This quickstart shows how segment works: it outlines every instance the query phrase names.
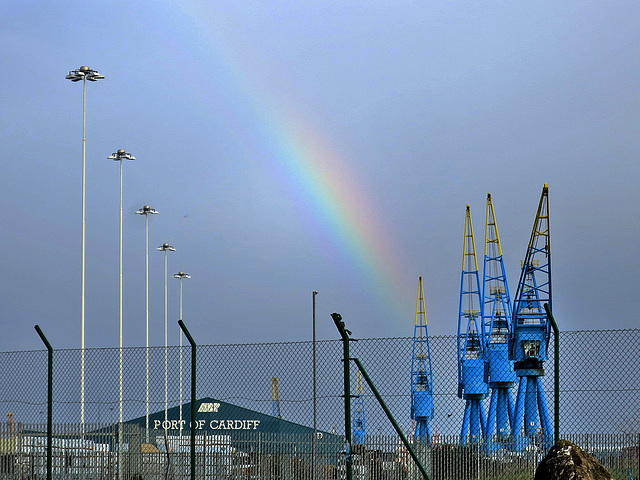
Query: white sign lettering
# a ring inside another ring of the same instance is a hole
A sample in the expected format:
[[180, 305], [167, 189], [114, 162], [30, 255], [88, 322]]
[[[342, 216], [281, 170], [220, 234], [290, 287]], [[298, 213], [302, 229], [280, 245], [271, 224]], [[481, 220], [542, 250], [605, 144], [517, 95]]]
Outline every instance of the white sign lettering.
[[[257, 430], [260, 424], [260, 420], [211, 420], [208, 425], [208, 428], [212, 430]], [[185, 428], [186, 420], [168, 420], [164, 421], [158, 420], [154, 420], [153, 430], [161, 429], [166, 430], [178, 430], [181, 428]], [[205, 428], [206, 420], [196, 420], [195, 427], [196, 430], [201, 430]], [[188, 426], [191, 426], [190, 421]]]
[[260, 421], [258, 420], [212, 420], [209, 424], [209, 428], [213, 430], [217, 429], [222, 430], [254, 430], [258, 428]]

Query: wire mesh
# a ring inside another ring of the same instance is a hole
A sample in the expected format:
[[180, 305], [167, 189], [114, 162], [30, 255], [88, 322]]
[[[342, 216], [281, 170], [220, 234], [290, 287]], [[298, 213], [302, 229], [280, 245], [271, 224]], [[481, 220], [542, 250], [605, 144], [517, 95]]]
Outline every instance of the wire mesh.
[[[356, 386], [356, 366], [352, 365], [351, 392], [361, 396], [353, 398], [352, 415], [359, 415], [366, 430], [362, 441], [345, 449], [342, 349], [341, 341], [317, 341], [317, 398], [313, 394], [313, 346], [311, 342], [198, 346], [195, 438], [199, 476], [205, 478], [253, 478], [332, 479], [345, 478], [345, 452], [352, 454], [354, 478], [381, 479], [419, 478], [400, 439], [367, 385]], [[123, 374], [120, 378], [120, 349], [55, 350], [53, 374], [53, 471], [55, 478], [84, 479], [120, 478], [165, 480], [188, 478], [190, 463], [191, 347], [122, 348]], [[616, 478], [637, 477], [640, 442], [640, 358], [635, 354], [640, 348], [640, 330], [572, 331], [560, 333], [560, 437], [571, 440], [597, 457]], [[430, 341], [433, 372], [434, 412], [429, 443], [413, 442], [432, 478], [530, 478], [548, 446], [542, 438], [511, 431], [510, 443], [497, 435], [475, 440], [460, 437], [466, 401], [458, 397], [456, 337], [432, 337]], [[0, 424], [0, 479], [46, 478], [47, 351], [0, 352], [0, 404], [7, 420]], [[411, 439], [415, 425], [410, 415], [412, 338], [360, 339], [351, 343], [351, 356], [359, 358], [403, 432]], [[541, 381], [549, 412], [553, 412], [553, 355], [549, 355]], [[490, 398], [485, 398], [482, 406], [488, 413]], [[517, 384], [509, 391], [515, 402]], [[365, 408], [354, 408], [358, 399]]]

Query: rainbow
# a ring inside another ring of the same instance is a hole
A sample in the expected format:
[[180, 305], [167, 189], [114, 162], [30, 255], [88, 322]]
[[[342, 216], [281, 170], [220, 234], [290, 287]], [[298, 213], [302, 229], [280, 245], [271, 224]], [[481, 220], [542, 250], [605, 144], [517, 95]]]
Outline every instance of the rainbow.
[[358, 183], [358, 177], [349, 167], [353, 162], [336, 151], [329, 140], [299, 109], [292, 105], [291, 96], [279, 91], [273, 94], [249, 83], [250, 74], [242, 69], [241, 55], [232, 47], [235, 43], [230, 32], [241, 31], [241, 27], [234, 28], [234, 18], [225, 17], [224, 22], [220, 22], [220, 15], [208, 9], [213, 9], [212, 4], [176, 0], [177, 7], [193, 23], [198, 39], [214, 57], [212, 61], [217, 65], [216, 78], [210, 85], [227, 87], [234, 90], [236, 115], [251, 118], [252, 132], [234, 133], [243, 137], [242, 144], [265, 160], [271, 162], [270, 171], [305, 219], [312, 218], [314, 231], [320, 234], [324, 245], [329, 245], [334, 259], [343, 272], [347, 264], [352, 270], [345, 273], [354, 281], [366, 282], [374, 295], [386, 304], [388, 313], [397, 316], [399, 312], [411, 311], [414, 292], [404, 290], [407, 285], [414, 285], [414, 278], [406, 278], [403, 262], [381, 218], [376, 213], [375, 202]]

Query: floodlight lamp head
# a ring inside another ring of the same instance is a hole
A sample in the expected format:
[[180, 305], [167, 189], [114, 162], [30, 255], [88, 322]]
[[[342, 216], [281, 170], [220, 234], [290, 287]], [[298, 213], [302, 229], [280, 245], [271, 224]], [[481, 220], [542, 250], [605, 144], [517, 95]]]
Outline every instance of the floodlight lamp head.
[[118, 149], [117, 152], [110, 154], [112, 155], [107, 158], [115, 161], [130, 160], [135, 160], [135, 158], [132, 154], [128, 153], [123, 149]]
[[157, 248], [158, 251], [165, 251], [163, 252], [170, 251], [175, 251], [175, 248], [167, 243], [164, 243], [164, 244], [158, 247]]
[[87, 66], [82, 66], [74, 71], [70, 71], [68, 75], [65, 78], [75, 82], [85, 79], [92, 81], [95, 81], [106, 78], [100, 74], [96, 71]]
[[151, 214], [157, 214], [158, 212], [154, 209], [149, 206], [150, 205], [145, 205], [136, 212], [136, 214], [144, 215]]
[[77, 75], [74, 71], [70, 71], [68, 75], [64, 78], [70, 80], [73, 82], [81, 81], [82, 77], [83, 76]]

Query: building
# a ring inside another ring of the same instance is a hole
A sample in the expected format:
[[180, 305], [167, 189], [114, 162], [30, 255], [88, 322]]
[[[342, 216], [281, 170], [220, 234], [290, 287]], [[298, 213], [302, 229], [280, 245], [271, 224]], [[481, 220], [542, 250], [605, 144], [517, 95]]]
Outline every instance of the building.
[[[196, 401], [195, 427], [196, 431], [196, 448], [201, 451], [204, 445], [207, 449], [228, 447], [247, 452], [269, 453], [273, 452], [297, 454], [311, 454], [313, 447], [314, 429], [303, 425], [208, 397]], [[166, 413], [162, 410], [149, 415], [149, 441], [162, 450], [167, 446], [171, 449], [188, 450], [190, 445], [190, 433], [191, 401], [182, 405], [182, 412], [179, 405], [168, 409]], [[335, 455], [343, 448], [344, 439], [338, 435], [322, 431], [316, 431], [316, 453], [323, 455]], [[146, 415], [125, 422], [124, 430], [129, 431], [131, 427], [137, 426], [144, 430], [146, 425]]]

